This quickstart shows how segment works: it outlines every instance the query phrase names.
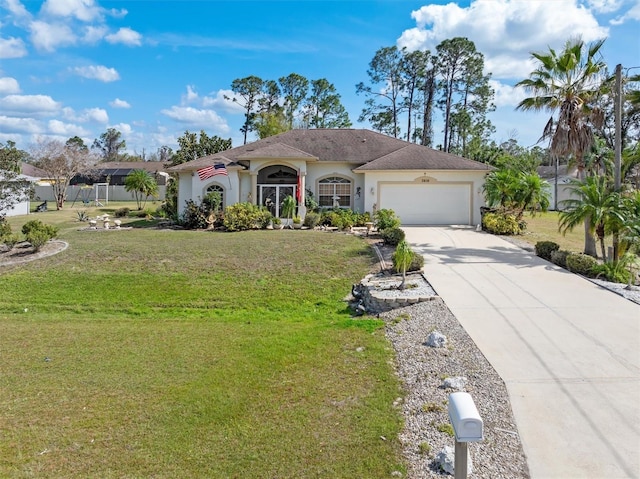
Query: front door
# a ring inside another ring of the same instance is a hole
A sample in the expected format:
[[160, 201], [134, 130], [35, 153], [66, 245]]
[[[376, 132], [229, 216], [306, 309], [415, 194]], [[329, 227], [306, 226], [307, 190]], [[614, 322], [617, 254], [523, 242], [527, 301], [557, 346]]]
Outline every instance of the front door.
[[260, 205], [266, 207], [274, 217], [281, 217], [282, 203], [286, 197], [290, 195], [295, 198], [295, 185], [260, 185], [259, 189], [260, 201]]

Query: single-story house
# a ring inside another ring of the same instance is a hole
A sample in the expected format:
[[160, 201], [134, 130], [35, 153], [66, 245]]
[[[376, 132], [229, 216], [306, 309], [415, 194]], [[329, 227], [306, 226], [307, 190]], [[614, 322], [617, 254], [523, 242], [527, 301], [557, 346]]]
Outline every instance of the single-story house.
[[[46, 173], [40, 169], [28, 163], [22, 162], [21, 167], [21, 174], [17, 176], [16, 180], [27, 181], [33, 185], [34, 185], [44, 177], [46, 176]], [[28, 215], [30, 211], [30, 200], [28, 197], [14, 204], [13, 207], [0, 213], [9, 216]]]
[[166, 186], [166, 180], [169, 175], [165, 172], [165, 166], [163, 162], [137, 161], [139, 162], [107, 162], [97, 163], [88, 174], [80, 174], [71, 179], [70, 185], [105, 183], [114, 186], [121, 186], [125, 185], [125, 179], [132, 171], [139, 170], [144, 170], [154, 177], [159, 186]]
[[538, 166], [537, 171], [538, 175], [544, 180], [548, 182], [550, 186], [550, 210], [562, 210], [562, 202], [572, 197], [572, 192], [569, 186], [573, 180], [578, 179], [578, 171], [576, 167], [569, 168], [568, 165], [558, 165], [557, 170], [554, 164], [550, 166]]
[[303, 129], [293, 130], [215, 154], [206, 156], [170, 168], [166, 171], [179, 174], [178, 195], [179, 214], [183, 213], [188, 199], [199, 203], [208, 192], [217, 191], [222, 195], [224, 207], [240, 202], [250, 202], [267, 207], [274, 216], [282, 217], [280, 210], [283, 199], [288, 195], [299, 199], [299, 216], [306, 216], [305, 196], [309, 191], [322, 208], [349, 208], [359, 212], [373, 212], [379, 209], [393, 209], [405, 225], [419, 224], [424, 225], [452, 224], [475, 225], [480, 223], [480, 207], [485, 205], [482, 189], [486, 175], [492, 168], [488, 165], [394, 138], [365, 129]]

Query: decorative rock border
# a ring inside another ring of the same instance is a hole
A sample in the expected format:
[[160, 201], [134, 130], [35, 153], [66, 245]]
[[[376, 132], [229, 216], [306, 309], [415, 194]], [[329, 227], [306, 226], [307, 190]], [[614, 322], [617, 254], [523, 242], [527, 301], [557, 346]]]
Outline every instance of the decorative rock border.
[[437, 295], [422, 273], [413, 273], [407, 275], [406, 283], [409, 287], [403, 290], [397, 289], [403, 279], [398, 275], [391, 276], [387, 275], [368, 275], [358, 284], [353, 287], [352, 294], [359, 304], [368, 314], [377, 314], [414, 304], [433, 300], [438, 297]]

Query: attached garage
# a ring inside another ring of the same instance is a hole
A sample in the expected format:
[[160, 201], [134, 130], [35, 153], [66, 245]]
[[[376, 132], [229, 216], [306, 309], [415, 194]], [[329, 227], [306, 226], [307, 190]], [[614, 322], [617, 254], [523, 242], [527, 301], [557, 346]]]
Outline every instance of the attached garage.
[[468, 225], [473, 224], [473, 217], [471, 209], [472, 202], [471, 198], [472, 184], [380, 184], [380, 208], [391, 209], [396, 213], [401, 220], [403, 225], [449, 225], [453, 224]]

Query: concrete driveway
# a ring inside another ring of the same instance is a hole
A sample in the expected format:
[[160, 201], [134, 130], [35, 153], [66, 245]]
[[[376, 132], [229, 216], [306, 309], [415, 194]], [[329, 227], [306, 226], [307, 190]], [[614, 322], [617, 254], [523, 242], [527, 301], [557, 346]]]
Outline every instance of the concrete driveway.
[[465, 227], [404, 227], [408, 243], [425, 257], [425, 276], [506, 383], [517, 424], [533, 479], [552, 478], [640, 478], [640, 306], [549, 263], [499, 238]]

